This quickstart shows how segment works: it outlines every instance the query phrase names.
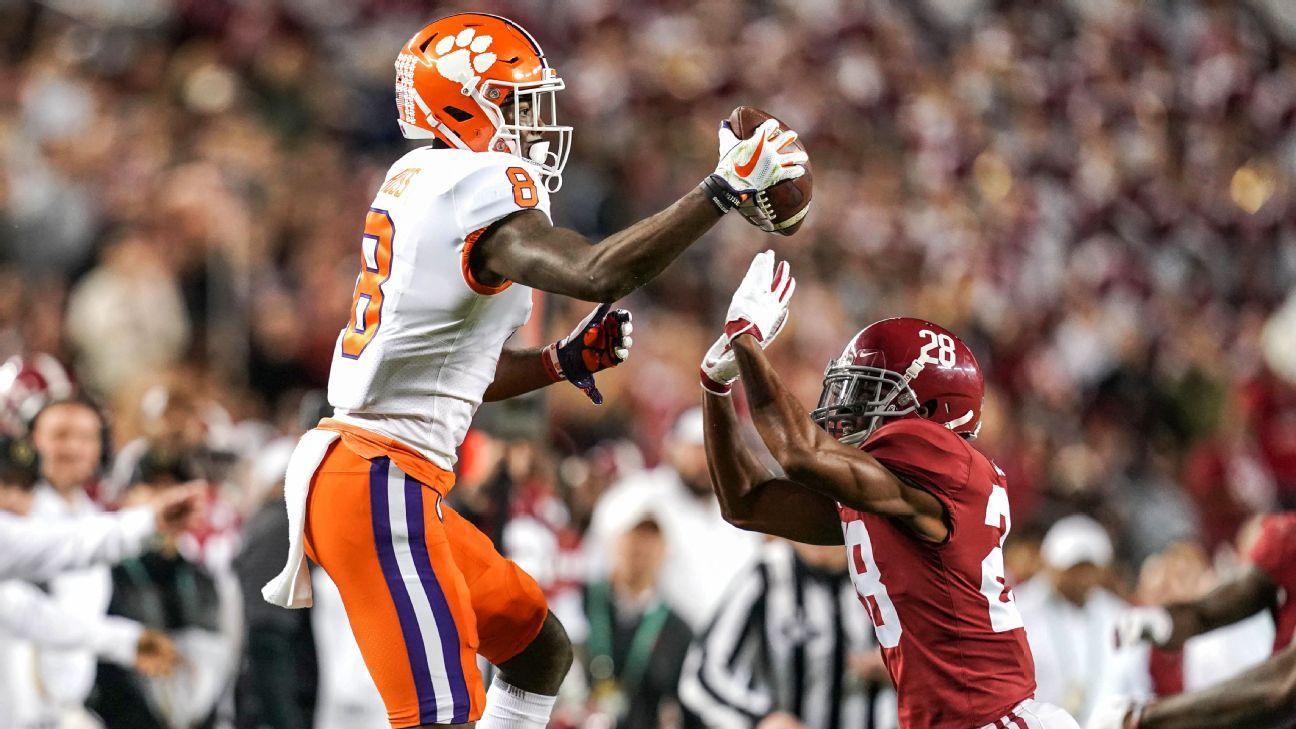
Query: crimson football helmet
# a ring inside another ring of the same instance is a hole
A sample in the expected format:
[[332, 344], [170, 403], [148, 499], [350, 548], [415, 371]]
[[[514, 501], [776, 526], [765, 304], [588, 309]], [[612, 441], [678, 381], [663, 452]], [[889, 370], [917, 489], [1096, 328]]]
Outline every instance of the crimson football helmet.
[[[565, 88], [565, 82], [549, 64], [537, 41], [519, 25], [503, 17], [479, 13], [462, 13], [444, 17], [424, 27], [407, 42], [396, 60], [396, 97], [399, 125], [404, 136], [410, 139], [436, 139], [454, 149], [509, 152], [537, 165], [550, 192], [557, 191], [571, 145], [572, 127], [557, 125], [556, 92]], [[515, 103], [515, 118], [508, 120], [501, 107]]]
[[921, 417], [940, 424], [971, 440], [979, 432], [984, 383], [979, 364], [965, 343], [945, 328], [919, 319], [902, 317], [881, 320], [863, 329], [852, 338], [841, 356], [828, 364], [818, 407], [810, 414], [813, 420], [845, 444], [859, 444], [888, 418]]

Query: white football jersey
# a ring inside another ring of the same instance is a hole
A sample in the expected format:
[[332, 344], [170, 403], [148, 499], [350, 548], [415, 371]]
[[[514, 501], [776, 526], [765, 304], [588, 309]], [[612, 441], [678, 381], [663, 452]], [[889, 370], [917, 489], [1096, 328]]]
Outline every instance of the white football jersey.
[[474, 152], [426, 147], [412, 151], [393, 164], [367, 215], [361, 243], [361, 271], [355, 288], [351, 317], [335, 345], [327, 396], [339, 420], [395, 439], [417, 450], [439, 467], [450, 470], [474, 414], [492, 380], [505, 341], [528, 320], [532, 305], [531, 288], [508, 284], [492, 289], [473, 280], [467, 266], [468, 253], [479, 232], [507, 215], [532, 208], [549, 215], [549, 196], [535, 168], [515, 155], [499, 152]]

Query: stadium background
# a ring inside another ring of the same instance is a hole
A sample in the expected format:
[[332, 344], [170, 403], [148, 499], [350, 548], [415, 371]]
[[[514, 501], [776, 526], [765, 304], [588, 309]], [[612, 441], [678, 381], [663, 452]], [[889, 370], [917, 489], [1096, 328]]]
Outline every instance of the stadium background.
[[[933, 319], [964, 336], [989, 377], [985, 426], [978, 444], [1008, 472], [1016, 533], [1029, 536], [1075, 510], [1097, 516], [1117, 543], [1113, 589], [1129, 594], [1144, 558], [1182, 539], [1223, 555], [1249, 515], [1296, 505], [1296, 314], [1280, 309], [1296, 281], [1296, 14], [1284, 2], [996, 2], [992, 0], [713, 2], [568, 0], [486, 3], [532, 31], [567, 82], [558, 111], [577, 131], [564, 189], [554, 197], [554, 220], [597, 239], [674, 201], [714, 166], [716, 122], [741, 102], [771, 110], [800, 132], [815, 164], [816, 206], [798, 236], [779, 240], [727, 219], [655, 281], [623, 302], [636, 316], [632, 361], [598, 378], [609, 403], [596, 409], [572, 388], [558, 387], [522, 406], [489, 409], [469, 446], [461, 491], [503, 478], [517, 497], [513, 507], [483, 498], [482, 520], [497, 533], [517, 510], [540, 512], [571, 542], [607, 484], [660, 460], [663, 440], [679, 412], [697, 403], [696, 366], [752, 253], [770, 245], [791, 261], [800, 283], [790, 328], [771, 354], [807, 406], [817, 399], [823, 366], [861, 325], [897, 313]], [[205, 413], [203, 445], [227, 463], [214, 497], [231, 545], [267, 490], [251, 484], [266, 443], [298, 430], [304, 394], [325, 384], [330, 351], [351, 297], [360, 217], [389, 164], [404, 148], [393, 115], [391, 63], [398, 48], [424, 22], [460, 7], [408, 1], [0, 0], [0, 355], [52, 353], [107, 407], [117, 448], [149, 432], [147, 397], [161, 383]], [[549, 297], [527, 336], [539, 343], [564, 335], [588, 305]]]

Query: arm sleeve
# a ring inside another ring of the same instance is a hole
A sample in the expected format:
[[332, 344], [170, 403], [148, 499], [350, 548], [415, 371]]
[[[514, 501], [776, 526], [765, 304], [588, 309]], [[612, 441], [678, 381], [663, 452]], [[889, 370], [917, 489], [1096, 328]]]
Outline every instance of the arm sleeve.
[[133, 621], [111, 616], [87, 620], [84, 616], [71, 613], [33, 585], [16, 580], [0, 584], [0, 631], [29, 641], [43, 648], [89, 650], [103, 658], [129, 667], [134, 664], [139, 639], [143, 629], [141, 625]]
[[453, 186], [453, 197], [457, 228], [460, 239], [466, 240], [475, 233], [516, 212], [534, 209], [542, 212], [549, 218], [549, 196], [537, 173], [523, 161], [508, 155], [491, 155], [487, 163], [469, 172]]
[[908, 485], [924, 490], [936, 497], [946, 509], [951, 535], [956, 527], [959, 498], [969, 477], [972, 464], [969, 449], [959, 436], [940, 425], [919, 419], [899, 420], [885, 425], [860, 447]]
[[154, 515], [148, 508], [133, 508], [115, 514], [64, 520], [26, 519], [0, 513], [0, 579], [19, 578], [27, 580], [45, 580], [61, 572], [101, 563], [114, 563], [139, 552], [144, 542], [154, 531]]
[[1296, 517], [1281, 514], [1266, 517], [1262, 523], [1260, 534], [1250, 552], [1249, 557], [1253, 564], [1267, 575], [1277, 585], [1287, 584], [1291, 571], [1296, 568]]
[[764, 634], [762, 617], [767, 572], [761, 564], [754, 572], [735, 579], [708, 629], [694, 640], [682, 669], [679, 696], [684, 707], [696, 714], [706, 726], [722, 729], [749, 729], [773, 709], [773, 698], [764, 687], [753, 687], [753, 657], [761, 646], [755, 644]]

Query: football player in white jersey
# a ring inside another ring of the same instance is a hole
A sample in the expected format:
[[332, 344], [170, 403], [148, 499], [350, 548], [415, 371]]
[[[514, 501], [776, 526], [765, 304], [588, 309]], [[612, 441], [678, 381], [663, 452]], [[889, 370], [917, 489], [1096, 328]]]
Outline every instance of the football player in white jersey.
[[[481, 729], [544, 727], [571, 659], [571, 645], [533, 579], [497, 553], [488, 539], [445, 504], [458, 449], [478, 405], [568, 379], [599, 403], [593, 373], [623, 361], [631, 344], [628, 314], [607, 305], [652, 279], [732, 208], [749, 213], [751, 194], [804, 173], [805, 152], [790, 150], [794, 133], [780, 133], [772, 120], [741, 141], [722, 122], [719, 165], [701, 184], [665, 210], [595, 244], [573, 231], [552, 226], [548, 196], [559, 189], [572, 129], [556, 124], [556, 94], [565, 84], [532, 37], [517, 24], [497, 16], [465, 12], [436, 21], [416, 33], [396, 60], [396, 93], [400, 127], [406, 137], [430, 142], [394, 163], [366, 216], [351, 317], [337, 339], [328, 392], [336, 415], [302, 437], [285, 479], [292, 547], [286, 569], [263, 591], [269, 601], [290, 607], [310, 604], [304, 554], [320, 564], [337, 584], [358, 643], [396, 729], [478, 722]], [[530, 315], [531, 288], [602, 303], [570, 336], [540, 350], [511, 350], [504, 344]], [[501, 668], [488, 694], [474, 662], [479, 653]]]

